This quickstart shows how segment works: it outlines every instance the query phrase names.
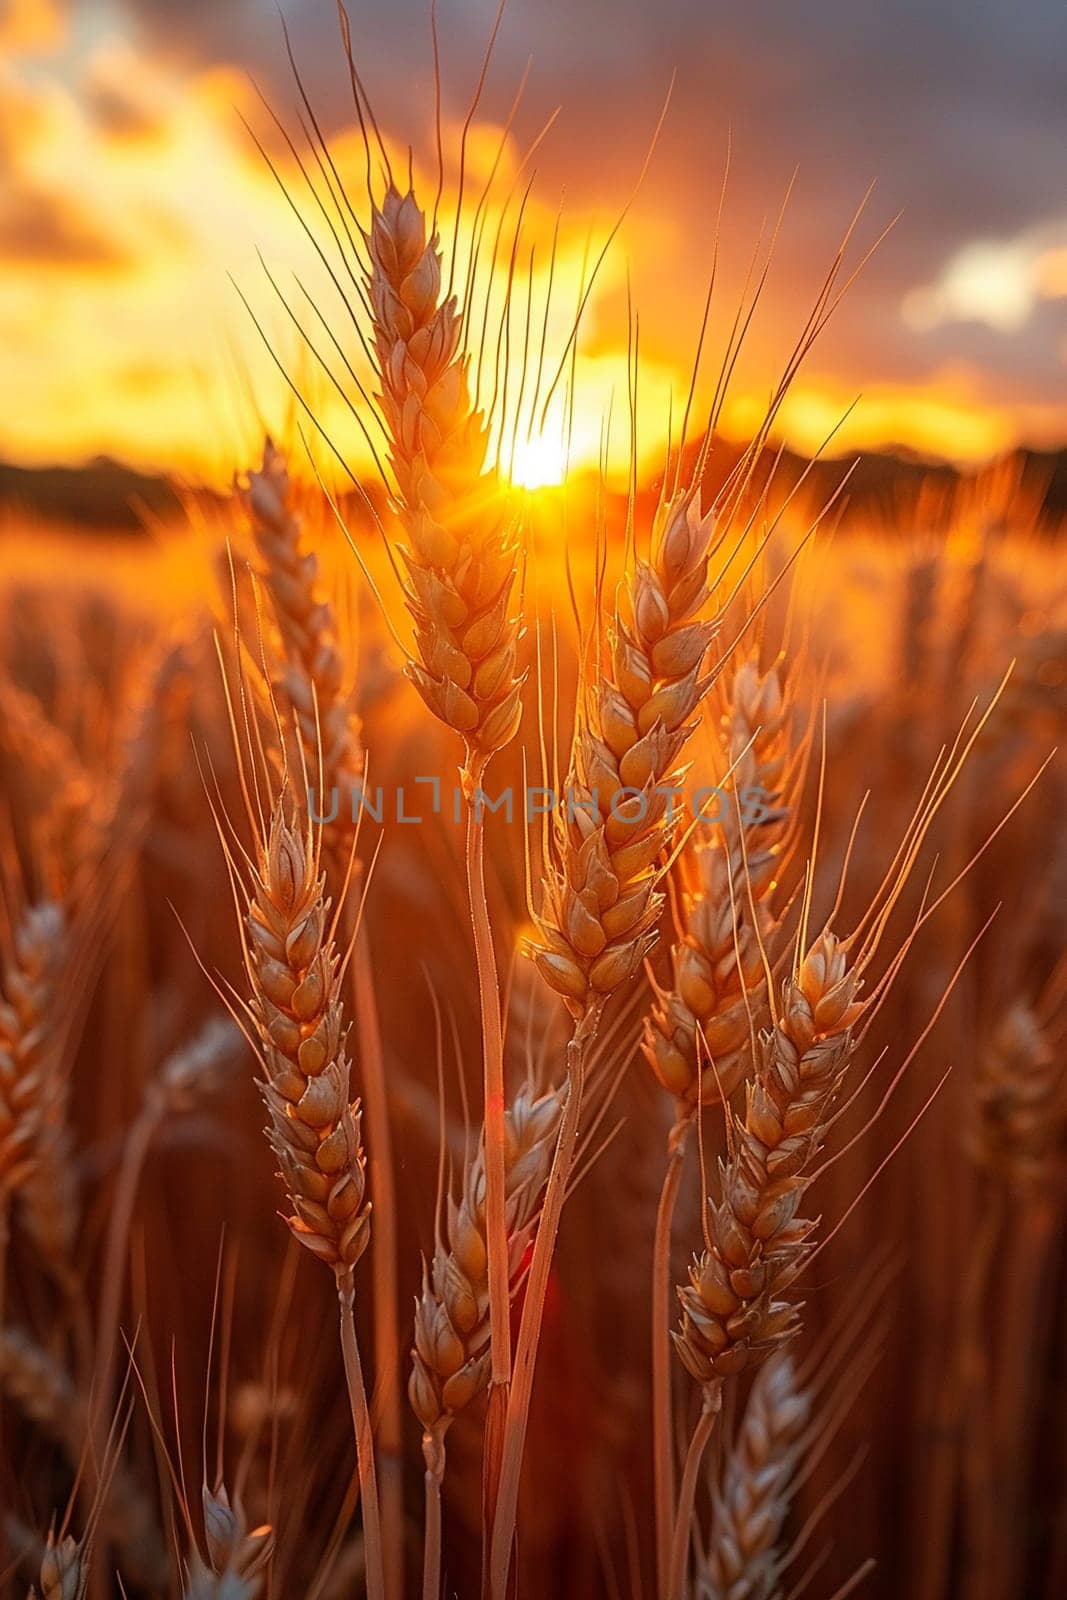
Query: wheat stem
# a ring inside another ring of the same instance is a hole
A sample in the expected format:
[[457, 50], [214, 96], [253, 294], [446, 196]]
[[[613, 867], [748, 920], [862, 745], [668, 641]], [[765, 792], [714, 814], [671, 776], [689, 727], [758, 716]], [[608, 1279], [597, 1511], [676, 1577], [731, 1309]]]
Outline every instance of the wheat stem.
[[963, 1428], [965, 1522], [964, 1557], [968, 1593], [980, 1600], [1005, 1592], [997, 1586], [995, 1576], [997, 1521], [993, 1490], [993, 1477], [995, 1441], [992, 1418], [995, 1389], [992, 1380], [986, 1300], [1003, 1214], [1003, 1194], [993, 1194], [977, 1228], [962, 1297], [961, 1320], [963, 1343], [962, 1364], [963, 1379], [961, 1396]]
[[597, 1031], [606, 996], [593, 998], [575, 1028], [567, 1047], [567, 1093], [558, 1138], [532, 1254], [516, 1348], [505, 1428], [499, 1489], [491, 1529], [489, 1580], [492, 1600], [505, 1600], [537, 1351], [550, 1272], [562, 1212], [575, 1159], [584, 1085], [586, 1053]]
[[[506, 1138], [502, 1034], [497, 968], [486, 894], [484, 858], [484, 824], [477, 815], [477, 793], [486, 762], [473, 757], [469, 766], [471, 787], [467, 797], [466, 862], [467, 884], [476, 955], [483, 1051], [486, 1202], [485, 1206], [490, 1326], [491, 1376], [489, 1408], [490, 1422], [499, 1421], [511, 1374], [510, 1322], [510, 1273], [506, 1218], [505, 1146]], [[495, 1502], [495, 1487], [499, 1472], [499, 1457], [495, 1443], [493, 1451], [486, 1450], [487, 1496], [490, 1506]], [[487, 1428], [487, 1438], [500, 1439], [497, 1428]]]
[[[10, 1243], [10, 1204], [7, 1196], [0, 1193], [0, 1330], [6, 1325], [6, 1283], [7, 1261]], [[0, 1460], [5, 1447], [3, 1428], [3, 1413], [0, 1407]]]
[[674, 1491], [673, 1415], [671, 1402], [670, 1317], [671, 1232], [687, 1141], [694, 1117], [686, 1112], [675, 1122], [668, 1140], [668, 1160], [657, 1211], [652, 1270], [652, 1320], [651, 1324], [654, 1494], [658, 1589], [660, 1594], [665, 1593], [670, 1555]]
[[441, 1511], [441, 1492], [446, 1460], [444, 1441], [444, 1427], [423, 1435], [423, 1454], [426, 1466], [424, 1478], [425, 1492], [425, 1513], [422, 1600], [440, 1600], [441, 1586], [441, 1548], [442, 1534]]
[[120, 1320], [131, 1224], [143, 1170], [153, 1140], [166, 1116], [190, 1110], [217, 1082], [219, 1070], [239, 1043], [240, 1035], [228, 1020], [213, 1018], [187, 1044], [174, 1051], [163, 1064], [157, 1077], [149, 1083], [140, 1111], [125, 1137], [107, 1228], [95, 1334], [94, 1411], [100, 1427], [110, 1423]]
[[145, 1161], [164, 1109], [162, 1100], [148, 1099], [131, 1128], [125, 1142], [108, 1225], [97, 1326], [96, 1345], [95, 1411], [99, 1428], [106, 1429], [111, 1413], [111, 1404], [117, 1355], [117, 1346], [128, 1242], [137, 1193]]
[[384, 1577], [381, 1524], [373, 1439], [366, 1390], [356, 1335], [353, 1310], [354, 1286], [352, 1270], [347, 1268], [337, 1272], [341, 1345], [355, 1439], [360, 1483], [366, 1559], [367, 1600], [384, 1600], [387, 1593]]
[[1005, 1593], [1017, 1592], [1020, 1581], [1019, 1567], [1027, 1554], [1022, 1546], [1026, 1524], [1025, 1499], [1029, 1484], [1030, 1444], [1037, 1433], [1042, 1377], [1048, 1357], [1053, 1311], [1047, 1293], [1050, 1254], [1059, 1235], [1058, 1208], [1047, 1195], [1031, 1198], [1028, 1210], [1016, 1229], [1012, 1252], [1010, 1287], [1005, 1295], [1005, 1327], [998, 1364], [997, 1393], [993, 1401], [998, 1479], [996, 1490], [1002, 1548], [998, 1568]]
[[684, 1600], [685, 1581], [690, 1545], [690, 1533], [700, 1466], [721, 1408], [721, 1380], [716, 1380], [704, 1386], [701, 1414], [692, 1436], [684, 1465], [672, 1542], [667, 1587], [664, 1600]]
[[5, 1194], [0, 1192], [0, 1327], [5, 1326], [7, 1261], [10, 1243], [10, 1198]]
[[397, 1220], [396, 1188], [385, 1072], [369, 942], [365, 927], [356, 930], [352, 961], [353, 1001], [360, 1048], [359, 1059], [370, 1138], [368, 1158], [370, 1190], [374, 1209], [375, 1227], [371, 1245], [375, 1291], [373, 1297], [374, 1345], [376, 1372], [374, 1398], [377, 1423], [385, 1559], [392, 1585], [402, 1584], [403, 1540], [403, 1497]]

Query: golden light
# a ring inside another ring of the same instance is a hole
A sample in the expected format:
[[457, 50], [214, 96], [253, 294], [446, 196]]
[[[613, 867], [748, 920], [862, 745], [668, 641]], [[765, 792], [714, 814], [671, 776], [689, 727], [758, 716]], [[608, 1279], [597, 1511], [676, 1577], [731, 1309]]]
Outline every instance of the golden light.
[[1067, 249], [1043, 238], [1034, 229], [1006, 242], [974, 241], [957, 252], [936, 282], [913, 291], [904, 298], [902, 309], [905, 320], [918, 331], [928, 331], [949, 322], [982, 322], [1004, 334], [1016, 333], [1028, 323], [1038, 298], [1057, 298], [1064, 294]]
[[1055, 299], [1067, 297], [1067, 245], [1048, 249], [1037, 262], [1037, 280], [1039, 292], [1044, 298]]
[[[315, 250], [234, 110], [255, 123], [262, 110], [237, 67], [187, 68], [107, 29], [64, 35], [62, 0], [0, 1], [0, 119], [10, 143], [1, 209], [19, 219], [38, 270], [15, 249], [0, 253], [0, 362], [6, 387], [23, 402], [3, 417], [1, 455], [39, 465], [107, 453], [151, 472], [168, 468], [225, 485], [263, 413], [283, 429], [291, 398], [275, 359], [298, 376], [321, 424], [357, 475], [370, 476], [375, 465], [341, 388], [348, 379], [327, 338], [320, 341], [341, 387], [304, 350], [259, 257], [284, 289], [291, 273], [335, 327], [343, 312]], [[633, 396], [625, 318], [631, 261], [620, 247], [603, 260], [572, 349], [573, 312], [588, 269], [589, 236], [578, 218], [533, 195], [523, 211], [532, 282], [514, 286], [515, 333], [501, 373], [489, 372], [496, 343], [489, 335], [485, 408], [499, 376], [501, 404], [491, 418], [492, 446], [515, 485], [533, 491], [561, 485], [570, 474], [604, 472], [615, 488], [661, 471], [669, 418], [680, 416], [689, 383], [689, 349], [669, 331], [644, 332], [637, 392]], [[964, 460], [1004, 449], [1021, 437], [1053, 444], [1062, 434], [1062, 410], [1055, 403], [998, 396], [976, 380], [941, 371], [863, 390], [862, 404], [833, 437], [833, 452], [903, 446]], [[1041, 300], [1067, 297], [1067, 233], [1055, 220], [1006, 241], [973, 240], [950, 259], [937, 277], [903, 297], [902, 316], [917, 331], [976, 319], [1009, 335], [1025, 327]], [[798, 384], [777, 418], [779, 434], [800, 451], [819, 448], [856, 397], [832, 372]], [[494, 171], [501, 196], [490, 198], [479, 225], [490, 239], [504, 226], [507, 187], [523, 165], [519, 143], [497, 123], [475, 121], [464, 133], [471, 186], [485, 185]], [[739, 441], [760, 425], [767, 400], [763, 369], [736, 374], [721, 430]], [[333, 139], [332, 160], [357, 194], [363, 171], [363, 135], [351, 125]], [[671, 233], [667, 216], [658, 214], [637, 248], [651, 271]], [[479, 326], [501, 325], [504, 281], [501, 275]], [[301, 188], [300, 170], [281, 148], [271, 155], [287, 185]], [[474, 215], [459, 229], [458, 260], [470, 259]], [[441, 216], [454, 217], [457, 197], [446, 183]], [[424, 193], [437, 182], [433, 169], [415, 175]], [[524, 304], [534, 337], [517, 337]], [[693, 409], [692, 426], [710, 396], [710, 381]], [[564, 351], [566, 371], [552, 380]]]
[[509, 475], [513, 483], [528, 490], [561, 485], [567, 475], [568, 457], [566, 442], [560, 437], [543, 434], [519, 438], [516, 442]]

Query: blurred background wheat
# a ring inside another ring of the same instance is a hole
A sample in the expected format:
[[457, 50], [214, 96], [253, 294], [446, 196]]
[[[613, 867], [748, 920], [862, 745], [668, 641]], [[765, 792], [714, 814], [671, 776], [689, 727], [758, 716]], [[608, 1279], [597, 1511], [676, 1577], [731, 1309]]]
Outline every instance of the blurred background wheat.
[[[1065, 212], [1044, 182], [1058, 118], [1044, 73], [1056, 24], [1039, 6], [1005, 58], [996, 10], [961, 33], [947, 8], [911, 22], [916, 104], [938, 131], [924, 155], [893, 140], [900, 52], [876, 26], [722, 27], [671, 4], [653, 50], [643, 12], [469, 11], [291, 7], [277, 19], [19, 1], [0, 14], [0, 322], [8, 404], [0, 431], [0, 1267], [0, 1587], [13, 1596], [535, 1596], [723, 1600], [859, 1594], [1050, 1600], [1067, 1588], [1067, 968], [1065, 476], [1062, 397]], [[939, 94], [964, 55], [1030, 141], [1010, 216], [979, 186], [994, 134], [963, 140]], [[871, 169], [858, 170], [832, 65], [845, 60], [877, 111]], [[974, 164], [952, 229], [930, 215], [965, 146]], [[814, 158], [796, 196], [768, 152], [777, 134]], [[701, 67], [736, 113], [731, 159], [718, 111], [701, 121]], [[684, 63], [672, 98], [655, 70], [666, 48]], [[883, 166], [894, 192], [854, 209]]]

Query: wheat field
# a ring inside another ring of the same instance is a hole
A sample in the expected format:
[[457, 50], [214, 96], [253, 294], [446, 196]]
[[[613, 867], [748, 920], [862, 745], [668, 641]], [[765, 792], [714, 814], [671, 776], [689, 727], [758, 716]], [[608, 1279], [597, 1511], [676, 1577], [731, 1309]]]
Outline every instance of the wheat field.
[[[8, 517], [0, 598], [0, 1588], [12, 1596], [214, 1600], [533, 1596], [554, 1600], [838, 1600], [848, 1594], [939, 1600], [1052, 1600], [1067, 1591], [1067, 846], [1064, 841], [1067, 606], [1060, 531], [1011, 461], [874, 506], [777, 456], [775, 423], [794, 376], [867, 251], [846, 235], [745, 446], [718, 430], [735, 344], [678, 408], [657, 473], [572, 472], [551, 488], [522, 486], [553, 394], [564, 436], [583, 398], [570, 364], [584, 299], [560, 323], [523, 265], [521, 206], [489, 237], [486, 187], [415, 172], [352, 65], [366, 167], [342, 178], [308, 111], [302, 208], [333, 282], [299, 357], [281, 338], [274, 427], [250, 425], [229, 494], [196, 490], [139, 536], [95, 538]], [[374, 458], [352, 470], [318, 403], [334, 387]], [[747, 310], [713, 304], [711, 323], [743, 332]]]

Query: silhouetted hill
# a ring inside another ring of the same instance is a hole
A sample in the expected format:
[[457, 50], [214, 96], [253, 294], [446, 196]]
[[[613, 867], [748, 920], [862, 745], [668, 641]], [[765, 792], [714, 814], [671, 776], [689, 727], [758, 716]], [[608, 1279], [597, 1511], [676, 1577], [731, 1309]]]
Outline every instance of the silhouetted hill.
[[[775, 504], [804, 477], [803, 505], [822, 506], [840, 489], [839, 508], [843, 525], [874, 519], [891, 528], [911, 519], [921, 502], [925, 515], [937, 525], [937, 507], [950, 508], [952, 494], [962, 483], [987, 476], [998, 479], [1002, 496], [1004, 481], [1017, 485], [1033, 515], [1048, 528], [1060, 527], [1067, 518], [1067, 449], [1044, 452], [1022, 449], [988, 466], [963, 472], [947, 462], [921, 457], [907, 450], [871, 452], [813, 461], [788, 450], [765, 449], [753, 476], [757, 488], [773, 470], [776, 485]], [[725, 480], [741, 456], [741, 447], [717, 440], [706, 479], [712, 492]]]
[[[988, 475], [991, 481], [999, 476], [1017, 484], [1023, 502], [1046, 529], [1060, 528], [1067, 519], [1067, 449], [1045, 452], [1021, 449], [984, 468], [963, 472], [946, 463], [922, 458], [908, 452], [872, 452], [861, 455], [853, 466], [843, 493], [849, 503], [845, 517], [879, 518], [888, 526], [895, 526], [922, 502], [931, 512], [939, 499], [948, 507], [951, 495], [961, 483]], [[852, 462], [839, 460], [814, 463], [810, 478], [819, 498], [831, 494]], [[793, 457], [794, 471], [799, 474], [807, 463]], [[989, 504], [990, 496], [979, 494], [979, 500]]]
[[144, 474], [106, 457], [98, 457], [80, 467], [56, 466], [31, 468], [0, 462], [0, 505], [9, 510], [22, 510], [47, 521], [134, 532], [143, 527], [146, 515], [171, 516], [180, 508], [175, 486], [163, 476]]
[[[0, 462], [0, 509], [22, 511], [47, 521], [136, 533], [149, 517], [169, 517], [180, 511], [179, 491], [168, 477], [142, 473], [102, 456], [80, 467], [29, 468]], [[927, 504], [940, 495], [947, 506], [951, 494], [966, 476], [949, 464], [927, 460], [906, 452], [866, 452], [858, 458], [835, 458], [812, 462], [787, 450], [780, 454], [767, 449], [754, 475], [757, 485], [774, 468], [778, 496], [796, 484], [807, 470], [804, 504], [823, 505], [849, 476], [839, 504], [843, 525], [873, 518], [890, 527], [905, 521], [923, 494]], [[1051, 530], [1067, 520], [1067, 448], [1057, 451], [1019, 450], [1008, 461], [1041, 521]], [[712, 491], [725, 480], [740, 456], [740, 446], [717, 440], [707, 478]]]

